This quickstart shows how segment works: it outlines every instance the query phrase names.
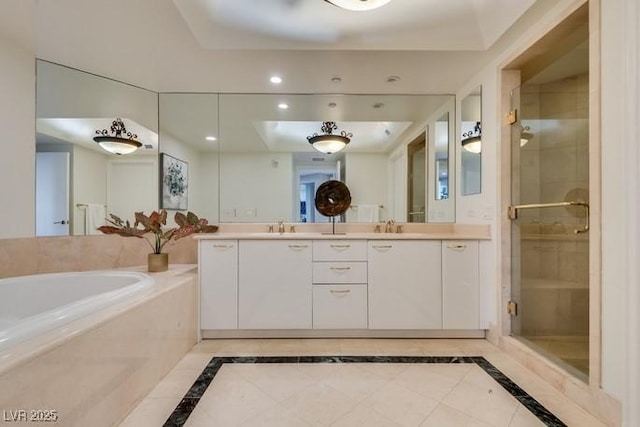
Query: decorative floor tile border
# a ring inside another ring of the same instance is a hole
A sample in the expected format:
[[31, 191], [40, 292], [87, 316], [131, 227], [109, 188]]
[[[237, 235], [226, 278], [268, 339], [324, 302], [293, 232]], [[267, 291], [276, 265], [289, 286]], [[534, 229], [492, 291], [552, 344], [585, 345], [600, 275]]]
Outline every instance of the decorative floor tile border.
[[214, 356], [176, 407], [162, 427], [182, 427], [194, 409], [219, 370], [226, 363], [348, 363], [408, 363], [415, 364], [424, 363], [439, 364], [474, 363], [482, 369], [534, 415], [548, 427], [568, 427], [564, 423], [483, 357], [477, 356], [337, 356], [278, 356], [220, 357]]

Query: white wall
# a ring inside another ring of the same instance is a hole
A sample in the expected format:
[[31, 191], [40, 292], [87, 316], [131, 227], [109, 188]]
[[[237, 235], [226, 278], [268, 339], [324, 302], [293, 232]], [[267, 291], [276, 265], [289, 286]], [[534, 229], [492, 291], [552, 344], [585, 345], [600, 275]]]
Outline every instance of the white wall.
[[640, 275], [639, 264], [640, 227], [639, 174], [640, 154], [638, 146], [640, 104], [640, 55], [640, 9], [637, 0], [602, 0], [601, 15], [601, 84], [602, 150], [601, 154], [602, 204], [601, 208], [602, 244], [602, 386], [624, 402], [623, 417], [625, 426], [640, 426], [640, 366], [640, 319], [638, 313], [640, 306]]
[[139, 155], [137, 156], [112, 158], [108, 159], [106, 177], [107, 183], [106, 187], [107, 195], [107, 214], [112, 213], [124, 220], [129, 220], [133, 223], [135, 212], [144, 212], [148, 214], [158, 208], [158, 160], [156, 155], [147, 156]]
[[219, 167], [219, 155], [215, 152], [207, 152], [205, 153], [200, 153], [198, 160], [198, 177], [199, 183], [197, 187], [197, 191], [194, 195], [197, 204], [194, 204], [194, 212], [201, 218], [206, 218], [210, 224], [217, 224], [219, 221], [219, 183], [218, 179]]
[[293, 163], [291, 153], [221, 153], [220, 170], [220, 208], [221, 222], [273, 222], [282, 219], [292, 222], [293, 202]]
[[0, 112], [0, 128], [2, 132], [0, 139], [0, 149], [3, 153], [0, 157], [0, 195], [1, 204], [0, 213], [0, 238], [29, 237], [35, 234], [35, 89], [35, 49], [33, 41], [33, 18], [35, 11], [34, 2], [13, 0], [4, 6], [12, 11], [11, 16], [12, 24], [29, 32], [24, 43], [17, 43], [13, 35], [5, 32], [6, 27], [0, 26]]
[[106, 180], [107, 156], [96, 151], [83, 148], [77, 145], [73, 145], [72, 172], [72, 195], [71, 202], [73, 235], [84, 235], [86, 231], [85, 228], [85, 220], [86, 208], [77, 207], [77, 204], [87, 204], [91, 203], [96, 204], [106, 205], [107, 201], [106, 188]]
[[161, 136], [160, 147], [162, 152], [172, 156], [188, 163], [188, 210], [193, 212], [201, 218], [205, 218], [211, 223], [218, 223], [218, 156], [217, 152], [201, 152], [194, 147], [179, 140], [167, 132], [161, 132]]
[[[387, 185], [387, 166], [388, 158], [386, 154], [352, 153], [345, 153], [345, 183], [349, 189], [352, 199], [352, 205], [383, 205], [387, 209], [387, 194], [388, 190]], [[347, 221], [353, 222], [357, 221], [357, 213], [350, 209], [347, 213]], [[380, 212], [381, 216], [381, 220], [385, 219], [382, 215], [388, 210], [384, 209]]]

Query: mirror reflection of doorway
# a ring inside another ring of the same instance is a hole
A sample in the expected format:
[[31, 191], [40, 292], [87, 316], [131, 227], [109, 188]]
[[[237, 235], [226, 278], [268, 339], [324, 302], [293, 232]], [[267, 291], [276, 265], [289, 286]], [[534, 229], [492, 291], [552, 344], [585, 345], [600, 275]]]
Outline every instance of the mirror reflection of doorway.
[[413, 141], [408, 146], [408, 216], [407, 221], [412, 222], [425, 223], [426, 201], [426, 133], [422, 132], [420, 136]]
[[314, 199], [317, 188], [326, 181], [335, 179], [336, 175], [335, 171], [327, 170], [323, 168], [315, 169], [309, 168], [299, 170], [298, 183], [299, 181], [298, 201], [297, 206], [299, 206], [296, 222], [310, 223], [321, 222], [330, 222], [330, 218], [322, 215], [315, 209]]
[[69, 236], [69, 213], [70, 187], [69, 183], [70, 159], [70, 152], [37, 152], [36, 157], [36, 236]]

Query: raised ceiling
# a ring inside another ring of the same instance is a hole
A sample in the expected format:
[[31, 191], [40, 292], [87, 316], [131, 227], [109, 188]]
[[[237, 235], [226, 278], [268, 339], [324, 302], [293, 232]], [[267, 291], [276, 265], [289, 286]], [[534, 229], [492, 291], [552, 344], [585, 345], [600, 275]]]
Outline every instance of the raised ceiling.
[[[516, 34], [521, 33], [554, 4], [550, 0], [396, 0], [375, 11], [357, 12], [344, 11], [321, 0], [66, 0], [47, 1], [25, 0], [35, 3], [35, 41], [38, 57], [157, 91], [190, 92], [355, 93], [454, 93], [488, 61], [491, 46], [500, 45], [496, 41], [518, 21]], [[282, 75], [284, 83], [276, 87], [268, 83], [268, 76], [275, 73]], [[401, 80], [390, 85], [384, 82], [389, 75], [399, 75]], [[319, 26], [332, 33], [330, 39], [316, 34]], [[331, 83], [331, 76], [342, 76], [341, 84]], [[11, 22], [11, 11], [0, 23]]]
[[457, 0], [453, 1], [431, 0], [395, 0], [380, 8], [364, 12], [356, 12], [343, 9], [321, 0], [173, 0], [200, 45], [209, 49], [284, 49], [329, 50], [481, 50], [489, 48], [536, 0]]

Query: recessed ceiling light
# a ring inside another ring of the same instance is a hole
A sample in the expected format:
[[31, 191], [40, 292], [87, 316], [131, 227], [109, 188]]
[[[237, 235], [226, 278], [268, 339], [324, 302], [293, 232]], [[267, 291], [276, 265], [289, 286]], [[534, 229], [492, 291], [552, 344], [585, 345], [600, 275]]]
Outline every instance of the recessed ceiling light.
[[378, 103], [373, 104], [373, 108], [376, 109], [380, 109], [384, 107], [384, 104], [382, 102], [378, 102]]
[[328, 107], [333, 108], [334, 108], [338, 105], [334, 102], [330, 102], [328, 105]]
[[274, 84], [278, 84], [282, 83], [282, 78], [278, 76], [271, 76], [270, 78], [270, 82]]
[[288, 109], [289, 108], [288, 104], [284, 103], [279, 103], [278, 106], [279, 109], [284, 110]]
[[214, 136], [207, 136], [204, 138], [208, 141], [215, 141], [218, 139]]
[[336, 83], [341, 83], [342, 81], [341, 77], [337, 76], [335, 76], [331, 78], [331, 82]]
[[386, 82], [390, 83], [394, 83], [400, 80], [400, 77], [398, 76], [389, 76], [388, 78], [387, 76]]
[[375, 9], [385, 5], [392, 0], [325, 0], [341, 8], [353, 11], [363, 11]]

